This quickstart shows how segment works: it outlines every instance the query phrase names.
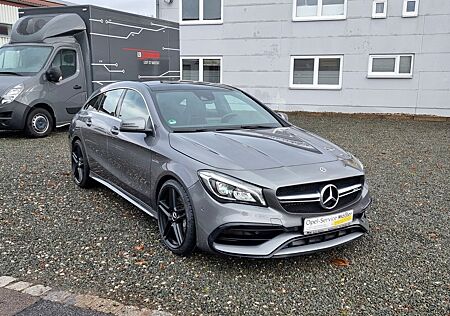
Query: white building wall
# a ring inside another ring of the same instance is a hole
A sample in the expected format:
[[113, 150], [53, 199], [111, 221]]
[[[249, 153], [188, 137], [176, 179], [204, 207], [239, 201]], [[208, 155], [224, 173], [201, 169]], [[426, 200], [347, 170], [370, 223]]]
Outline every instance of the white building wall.
[[[19, 17], [18, 10], [19, 8], [14, 6], [10, 6], [2, 4], [0, 4], [0, 24], [11, 26], [17, 21]], [[1, 46], [9, 42], [9, 36], [1, 35], [0, 36], [0, 46]]]
[[[450, 0], [423, 0], [419, 2], [419, 17], [402, 18], [403, 0], [388, 0], [387, 19], [372, 19], [372, 0], [348, 0], [347, 19], [335, 21], [292, 22], [292, 0], [224, 0], [223, 25], [181, 25], [181, 56], [223, 56], [223, 82], [243, 88], [274, 108], [286, 110], [350, 112], [428, 114], [450, 116]], [[325, 54], [344, 55], [342, 90], [289, 90], [290, 55], [321, 55]], [[413, 79], [367, 79], [369, 54], [386, 54], [415, 53]], [[172, 5], [160, 0], [160, 18], [179, 21], [179, 0], [174, 0]]]

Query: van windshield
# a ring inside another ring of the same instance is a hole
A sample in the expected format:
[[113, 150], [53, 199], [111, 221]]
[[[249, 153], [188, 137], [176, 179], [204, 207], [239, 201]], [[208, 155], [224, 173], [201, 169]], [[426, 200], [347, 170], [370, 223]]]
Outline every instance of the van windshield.
[[53, 47], [43, 46], [24, 46], [7, 46], [0, 48], [0, 75], [4, 74], [23, 75], [27, 76], [36, 74], [41, 70], [49, 57]]

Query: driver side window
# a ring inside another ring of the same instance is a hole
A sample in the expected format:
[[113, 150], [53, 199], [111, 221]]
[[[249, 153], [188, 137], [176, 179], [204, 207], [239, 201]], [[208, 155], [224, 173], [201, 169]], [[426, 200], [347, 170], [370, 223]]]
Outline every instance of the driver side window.
[[56, 67], [60, 69], [62, 74], [62, 80], [63, 80], [72, 76], [76, 74], [77, 68], [77, 55], [75, 50], [69, 49], [63, 49], [59, 50], [54, 59], [52, 62], [51, 67]]
[[149, 116], [149, 112], [146, 103], [141, 94], [133, 90], [127, 90], [124, 98], [123, 99], [120, 111], [119, 118], [123, 120], [127, 120], [131, 119], [142, 118], [147, 119]]

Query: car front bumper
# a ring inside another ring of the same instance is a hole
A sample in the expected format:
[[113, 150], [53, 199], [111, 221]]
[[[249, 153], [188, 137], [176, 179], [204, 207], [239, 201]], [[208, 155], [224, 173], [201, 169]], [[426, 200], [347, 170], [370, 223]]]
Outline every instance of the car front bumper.
[[4, 105], [0, 104], [0, 130], [24, 130], [25, 122], [29, 109], [30, 108], [26, 105], [16, 101]]
[[[320, 215], [330, 215], [352, 209], [354, 214], [353, 221], [346, 226], [325, 232], [303, 235], [303, 224], [305, 218], [318, 216], [318, 214], [292, 214], [279, 207], [263, 207], [233, 203], [220, 203], [213, 199], [205, 190], [199, 181], [189, 189], [192, 202], [195, 211], [197, 232], [197, 246], [203, 250], [234, 256], [260, 258], [283, 257], [299, 255], [323, 250], [347, 243], [360, 237], [368, 231], [368, 222], [365, 213], [371, 202], [366, 184], [362, 191], [361, 196], [355, 203], [347, 207], [334, 210]], [[230, 233], [239, 234], [238, 238], [232, 237], [234, 243], [222, 242], [228, 238]]]

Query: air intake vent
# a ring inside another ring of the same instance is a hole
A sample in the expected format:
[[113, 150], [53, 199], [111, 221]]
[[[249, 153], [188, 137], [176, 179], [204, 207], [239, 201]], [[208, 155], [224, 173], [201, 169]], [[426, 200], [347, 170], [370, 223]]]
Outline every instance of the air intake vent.
[[34, 34], [40, 31], [53, 17], [54, 16], [39, 16], [37, 17], [27, 17], [21, 21], [17, 28], [17, 32], [22, 35], [29, 35]]

